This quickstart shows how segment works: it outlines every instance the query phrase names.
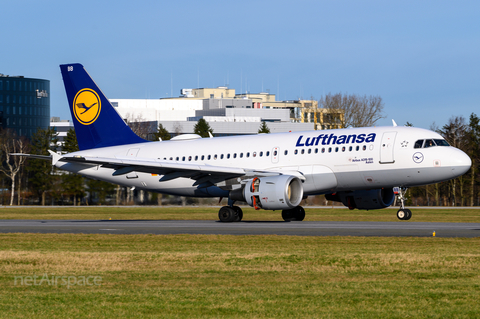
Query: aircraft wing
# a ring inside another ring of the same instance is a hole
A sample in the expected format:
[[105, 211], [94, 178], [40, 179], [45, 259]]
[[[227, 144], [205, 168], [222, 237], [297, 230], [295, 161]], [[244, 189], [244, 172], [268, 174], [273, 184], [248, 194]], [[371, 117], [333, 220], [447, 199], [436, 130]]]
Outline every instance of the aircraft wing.
[[113, 176], [125, 175], [134, 172], [139, 172], [162, 175], [160, 182], [172, 180], [178, 178], [189, 178], [195, 180], [194, 186], [205, 187], [211, 186], [229, 179], [240, 177], [282, 175], [282, 172], [275, 171], [246, 169], [242, 168], [207, 165], [196, 163], [183, 163], [162, 160], [158, 160], [135, 158], [115, 158], [99, 157], [77, 156], [65, 156], [54, 159], [62, 162], [77, 163], [96, 165], [113, 169]]

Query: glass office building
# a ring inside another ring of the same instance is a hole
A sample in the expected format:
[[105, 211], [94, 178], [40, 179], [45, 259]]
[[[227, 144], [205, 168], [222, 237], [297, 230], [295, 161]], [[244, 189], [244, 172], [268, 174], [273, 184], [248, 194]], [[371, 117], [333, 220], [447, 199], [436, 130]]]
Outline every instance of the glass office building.
[[22, 76], [7, 76], [0, 73], [0, 125], [4, 128], [9, 128], [15, 130], [19, 136], [25, 136], [30, 138], [35, 131], [39, 128], [44, 129], [48, 129], [50, 122], [50, 81], [41, 79], [26, 78]]

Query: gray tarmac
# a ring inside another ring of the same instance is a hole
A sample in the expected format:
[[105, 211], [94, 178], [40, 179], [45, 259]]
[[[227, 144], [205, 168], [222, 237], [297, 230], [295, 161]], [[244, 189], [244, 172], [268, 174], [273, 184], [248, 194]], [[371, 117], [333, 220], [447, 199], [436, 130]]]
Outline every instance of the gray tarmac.
[[236, 223], [224, 223], [217, 221], [187, 221], [165, 220], [0, 220], [0, 233], [79, 233], [88, 234], [212, 234], [235, 235], [282, 235], [305, 236], [371, 236], [394, 237], [412, 236], [417, 237], [432, 237], [434, 232], [437, 237], [480, 237], [480, 223], [449, 223], [427, 222], [348, 222], [314, 221], [291, 222], [277, 221], [244, 221]]

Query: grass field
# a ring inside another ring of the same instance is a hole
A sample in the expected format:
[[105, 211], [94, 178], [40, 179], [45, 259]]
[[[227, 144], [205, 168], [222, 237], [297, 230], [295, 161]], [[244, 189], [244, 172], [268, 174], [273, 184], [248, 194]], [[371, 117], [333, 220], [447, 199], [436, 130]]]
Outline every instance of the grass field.
[[[36, 207], [23, 206], [14, 208], [6, 207], [0, 208], [0, 219], [79, 219], [102, 220], [111, 218], [118, 220], [134, 219], [153, 220], [218, 220], [218, 213], [219, 207], [171, 207], [167, 206], [155, 207], [130, 206], [120, 207], [103, 206], [75, 207], [70, 206], [58, 207]], [[310, 208], [306, 206], [306, 221], [398, 221], [396, 214], [396, 209], [386, 209], [369, 211], [351, 210], [344, 208]], [[480, 209], [425, 209], [412, 207], [413, 216], [410, 222], [473, 222], [480, 223]], [[282, 220], [280, 211], [267, 211], [263, 210], [257, 211], [250, 207], [243, 207], [244, 215], [244, 220]]]
[[[327, 237], [195, 235], [140, 235], [0, 234], [0, 318], [24, 318], [131, 317], [198, 318], [203, 317], [226, 318], [289, 318], [296, 317], [319, 318], [478, 318], [480, 313], [480, 238]], [[217, 219], [217, 207], [17, 207], [0, 209], [1, 219]], [[394, 209], [366, 212], [346, 209], [307, 208], [307, 220], [397, 221]], [[414, 221], [465, 222], [480, 222], [480, 209], [414, 209]], [[281, 220], [280, 212], [245, 210], [244, 220]]]
[[[0, 317], [70, 318], [77, 317], [155, 317], [178, 318], [213, 317], [230, 318], [290, 318], [294, 317], [359, 318], [478, 318], [480, 311], [480, 239], [325, 237], [181, 235], [82, 235], [60, 234], [0, 234]], [[45, 275], [77, 279], [76, 285], [65, 285], [59, 280], [55, 283], [39, 282]], [[96, 284], [81, 284], [81, 277], [101, 278]], [[27, 276], [38, 276], [37, 282], [20, 281]]]

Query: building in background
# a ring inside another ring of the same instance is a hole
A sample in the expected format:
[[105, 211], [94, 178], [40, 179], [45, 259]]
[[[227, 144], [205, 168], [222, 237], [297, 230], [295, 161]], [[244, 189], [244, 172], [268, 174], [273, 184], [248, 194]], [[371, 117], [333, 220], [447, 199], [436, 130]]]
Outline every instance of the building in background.
[[8, 128], [14, 130], [20, 136], [25, 136], [29, 138], [35, 133], [37, 129], [48, 129], [50, 121], [50, 81], [41, 79], [27, 78], [20, 76], [11, 76], [0, 74], [0, 124], [2, 128]]
[[311, 100], [277, 101], [274, 94], [267, 93], [249, 94], [235, 94], [235, 90], [227, 87], [219, 87], [215, 88], [183, 89], [179, 98], [146, 99], [111, 99], [112, 104], [127, 123], [153, 121], [160, 123], [174, 136], [186, 133], [193, 133], [193, 129], [198, 120], [202, 118], [206, 120], [212, 128], [215, 136], [222, 136], [246, 134], [256, 134], [262, 122], [266, 122], [271, 132], [303, 131], [307, 130], [337, 128], [334, 124], [327, 122], [332, 118], [327, 109], [318, 109], [318, 101]]
[[52, 128], [56, 133], [57, 131], [57, 146], [56, 144], [57, 151], [61, 152], [64, 144], [65, 143], [65, 139], [69, 130], [74, 128], [73, 122], [72, 122], [68, 120], [61, 120], [60, 117], [52, 117], [50, 120], [50, 128]]

